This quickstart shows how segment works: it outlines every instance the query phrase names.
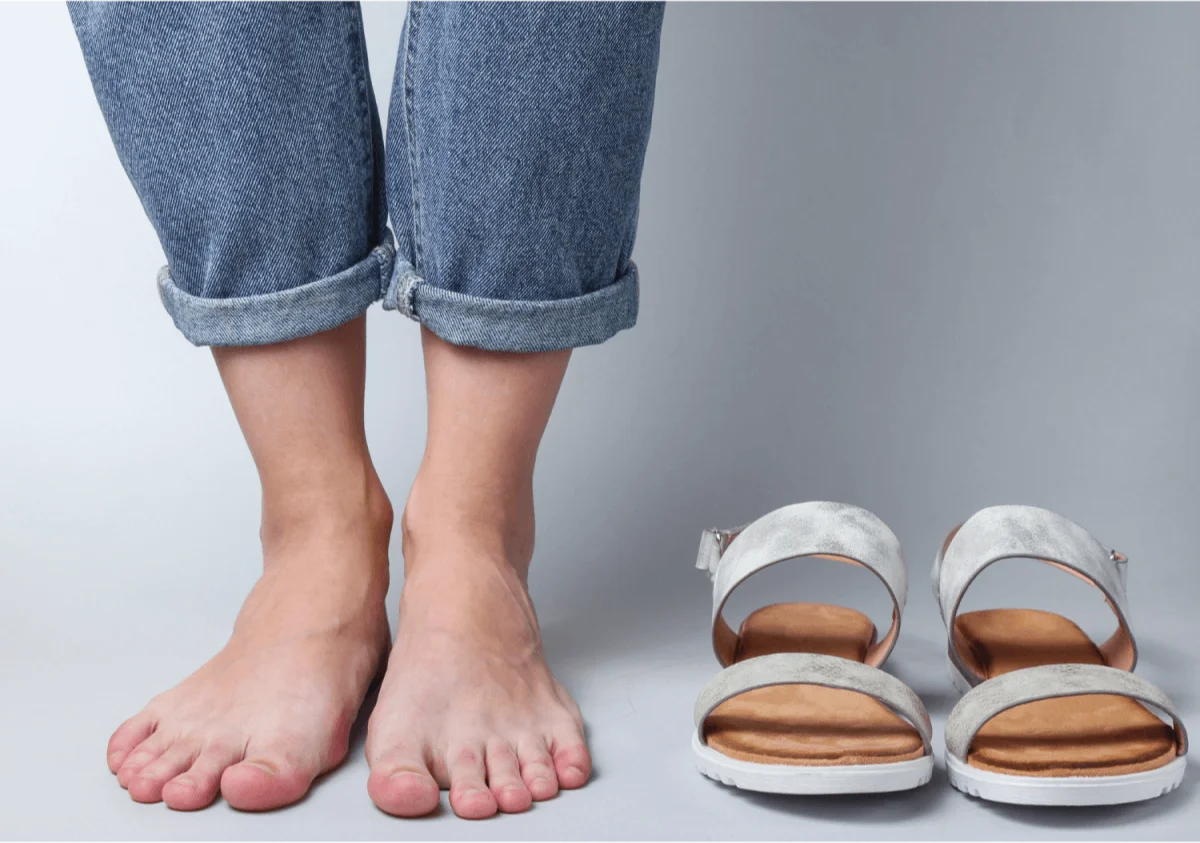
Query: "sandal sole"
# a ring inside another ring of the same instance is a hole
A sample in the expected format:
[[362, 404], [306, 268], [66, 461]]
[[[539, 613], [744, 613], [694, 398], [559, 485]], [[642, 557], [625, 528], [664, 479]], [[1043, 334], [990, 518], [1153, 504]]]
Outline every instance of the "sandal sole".
[[698, 736], [693, 734], [692, 747], [697, 769], [707, 777], [729, 786], [757, 792], [800, 795], [823, 795], [881, 793], [911, 790], [926, 784], [931, 780], [934, 766], [932, 756], [894, 763], [836, 766], [809, 766], [755, 763], [730, 758], [701, 743]]
[[[947, 754], [946, 761], [948, 779], [954, 788], [970, 796], [984, 800], [1010, 804], [1052, 806], [1089, 806], [1124, 804], [1152, 799], [1166, 794], [1181, 785], [1186, 766], [1186, 757], [1182, 756], [1159, 768], [1143, 772], [1112, 776], [1039, 777], [1013, 775], [978, 769]], [[953, 663], [947, 658], [947, 672], [956, 690], [963, 695], [972, 689], [972, 685]]]
[[1037, 777], [1002, 774], [975, 768], [947, 754], [946, 762], [949, 781], [959, 792], [988, 801], [1024, 805], [1057, 806], [1085, 806], [1112, 805], [1143, 801], [1163, 796], [1179, 786], [1184, 776], [1186, 757], [1180, 757], [1164, 766], [1153, 770], [1116, 776]]

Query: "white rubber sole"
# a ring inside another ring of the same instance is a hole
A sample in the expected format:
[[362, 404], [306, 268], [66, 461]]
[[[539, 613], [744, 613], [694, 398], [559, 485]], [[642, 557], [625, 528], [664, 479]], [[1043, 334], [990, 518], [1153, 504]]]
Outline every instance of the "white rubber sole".
[[[1113, 776], [1040, 777], [1003, 774], [976, 768], [947, 753], [945, 757], [949, 782], [959, 791], [984, 800], [1011, 804], [1053, 806], [1090, 806], [1122, 804], [1148, 800], [1164, 795], [1179, 786], [1184, 776], [1187, 758], [1182, 756], [1162, 767], [1144, 772]], [[972, 686], [953, 663], [947, 658], [948, 672], [956, 690], [964, 695]]]
[[769, 793], [804, 795], [858, 794], [892, 792], [913, 789], [930, 782], [934, 765], [932, 756], [896, 763], [837, 766], [805, 766], [755, 763], [730, 758], [701, 743], [699, 736], [693, 732], [692, 746], [697, 768], [704, 775], [723, 784], [746, 790]]
[[1119, 804], [1142, 801], [1162, 796], [1179, 786], [1184, 776], [1186, 757], [1179, 757], [1165, 766], [1150, 771], [1114, 776], [1040, 777], [1008, 775], [977, 769], [948, 754], [946, 758], [948, 778], [953, 787], [971, 796], [990, 801], [1013, 804], [1052, 806], [1090, 806]]

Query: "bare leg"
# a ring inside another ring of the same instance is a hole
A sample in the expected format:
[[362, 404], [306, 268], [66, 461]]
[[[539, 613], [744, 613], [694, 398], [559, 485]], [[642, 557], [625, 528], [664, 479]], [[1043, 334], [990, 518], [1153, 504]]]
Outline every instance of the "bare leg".
[[230, 805], [253, 811], [295, 802], [306, 793], [315, 777], [339, 763], [346, 753], [350, 728], [387, 647], [388, 631], [385, 609], [391, 509], [368, 455], [363, 427], [364, 351], [365, 319], [359, 318], [335, 330], [271, 346], [214, 349], [214, 357], [259, 472], [263, 491], [262, 536], [264, 571], [245, 603], [226, 647], [177, 687], [155, 698], [142, 712], [121, 726], [109, 741], [109, 765], [134, 799], [187, 810], [205, 807], [221, 792]]
[[498, 811], [521, 811], [564, 788], [582, 787], [591, 771], [578, 707], [551, 674], [545, 662], [537, 620], [525, 586], [534, 543], [532, 477], [537, 450], [569, 359], [570, 351], [529, 354], [495, 353], [450, 345], [426, 330], [423, 334], [429, 409], [429, 431], [426, 452], [403, 514], [405, 582], [400, 605], [400, 626], [368, 735], [367, 756], [372, 767], [368, 791], [380, 809], [402, 816], [424, 815], [437, 807], [439, 787], [448, 787], [454, 812], [466, 818], [484, 818]]

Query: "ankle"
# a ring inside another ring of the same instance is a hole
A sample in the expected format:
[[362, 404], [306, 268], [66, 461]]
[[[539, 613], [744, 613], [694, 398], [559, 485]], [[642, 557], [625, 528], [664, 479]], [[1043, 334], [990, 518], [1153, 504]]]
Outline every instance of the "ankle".
[[448, 563], [448, 556], [464, 561], [474, 560], [481, 564], [500, 564], [513, 568], [523, 583], [526, 577], [534, 548], [534, 515], [531, 483], [512, 483], [513, 488], [502, 490], [463, 481], [460, 476], [440, 473], [430, 468], [428, 462], [423, 463], [412, 486], [401, 517], [402, 543], [407, 577], [423, 564], [426, 557], [440, 566]]
[[264, 491], [260, 535], [265, 550], [329, 535], [351, 531], [386, 549], [391, 533], [394, 516], [391, 503], [373, 467], [368, 464], [360, 470], [348, 471], [336, 476], [329, 475], [276, 492]]

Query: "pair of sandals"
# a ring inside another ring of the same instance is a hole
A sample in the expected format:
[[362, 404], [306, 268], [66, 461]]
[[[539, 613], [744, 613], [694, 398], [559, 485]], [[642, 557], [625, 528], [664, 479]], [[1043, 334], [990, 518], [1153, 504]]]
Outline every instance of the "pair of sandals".
[[[986, 800], [1027, 805], [1099, 805], [1140, 801], [1162, 795], [1180, 785], [1186, 764], [1187, 733], [1174, 706], [1161, 690], [1132, 673], [1138, 658], [1126, 604], [1126, 557], [1104, 547], [1080, 526], [1053, 512], [1031, 506], [999, 506], [982, 510], [949, 533], [933, 565], [934, 592], [948, 631], [950, 675], [962, 696], [945, 725], [945, 760], [949, 781], [958, 790]], [[907, 592], [907, 571], [899, 540], [879, 518], [862, 508], [839, 503], [811, 502], [782, 507], [737, 530], [705, 530], [696, 566], [713, 578], [712, 643], [723, 670], [701, 691], [695, 707], [694, 755], [700, 772], [725, 784], [756, 791], [793, 794], [873, 793], [906, 790], [929, 783], [933, 770], [933, 731], [928, 713], [914, 690], [881, 669], [896, 643]], [[834, 560], [867, 568], [886, 586], [893, 604], [892, 624], [881, 640], [868, 617], [852, 609], [826, 604], [782, 603], [756, 609], [735, 633], [722, 615], [732, 591], [755, 573], [783, 561]], [[958, 614], [962, 598], [979, 572], [1008, 557], [1042, 560], [1097, 587], [1118, 619], [1117, 632], [1098, 646], [1072, 621], [1055, 613], [1022, 609], [996, 609]]]

